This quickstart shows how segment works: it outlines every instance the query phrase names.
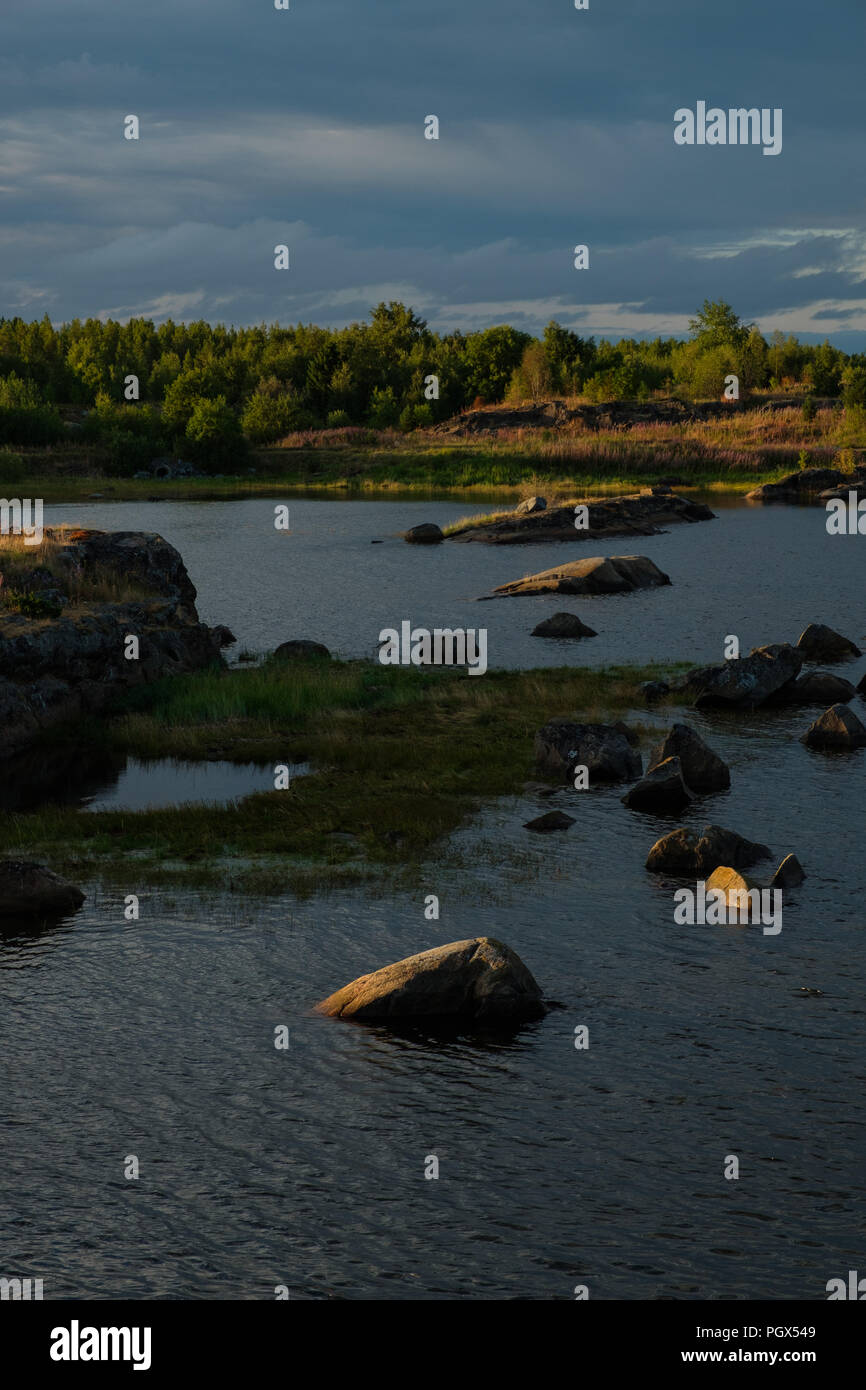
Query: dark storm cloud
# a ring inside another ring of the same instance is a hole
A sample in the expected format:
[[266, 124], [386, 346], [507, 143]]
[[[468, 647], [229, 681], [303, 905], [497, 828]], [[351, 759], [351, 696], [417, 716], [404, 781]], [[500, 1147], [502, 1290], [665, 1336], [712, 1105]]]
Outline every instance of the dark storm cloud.
[[[687, 0], [590, 0], [590, 11], [576, 12], [570, 0], [430, 0], [293, 0], [289, 13], [275, 12], [272, 0], [82, 0], [4, 0], [0, 68], [0, 312], [63, 317], [102, 314], [343, 322], [363, 316], [379, 297], [407, 298], [438, 327], [474, 327], [507, 319], [535, 330], [552, 316], [594, 332], [680, 332], [703, 297], [724, 297], [765, 330], [866, 333], [862, 188], [866, 171], [857, 107], [862, 49], [859, 4], [738, 0], [697, 8]], [[783, 154], [768, 160], [758, 148], [677, 148], [673, 142], [673, 112], [697, 102], [784, 108]], [[273, 270], [273, 246], [290, 243], [293, 268], [283, 276]], [[141, 141], [122, 140], [122, 118], [131, 111], [142, 117]], [[591, 270], [575, 272], [570, 249], [580, 241], [591, 246]], [[423, 140], [423, 116], [440, 116], [441, 140]]]

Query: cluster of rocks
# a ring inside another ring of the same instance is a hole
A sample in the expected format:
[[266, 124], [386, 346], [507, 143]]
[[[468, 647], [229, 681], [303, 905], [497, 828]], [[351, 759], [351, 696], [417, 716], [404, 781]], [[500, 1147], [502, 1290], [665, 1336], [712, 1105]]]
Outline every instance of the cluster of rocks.
[[[730, 784], [730, 772], [723, 760], [709, 747], [695, 730], [682, 723], [675, 723], [660, 743], [650, 751], [647, 771], [644, 775], [638, 735], [623, 722], [612, 724], [584, 724], [561, 718], [549, 721], [535, 736], [535, 760], [539, 769], [566, 782], [572, 782], [579, 768], [585, 768], [589, 784], [623, 782], [636, 783], [622, 799], [632, 809], [655, 814], [677, 814], [696, 797], [727, 789]], [[566, 828], [550, 824], [530, 828]]]
[[801, 672], [804, 664], [835, 664], [861, 655], [861, 649], [852, 641], [823, 624], [808, 624], [794, 646], [788, 643], [772, 644], [754, 648], [746, 656], [692, 669], [670, 685], [663, 682], [652, 683], [652, 691], [644, 691], [652, 698], [675, 691], [692, 697], [696, 707], [722, 707], [753, 708], [764, 705], [810, 705], [847, 700], [856, 694], [859, 687], [833, 673], [822, 671]]
[[632, 809], [655, 814], [677, 814], [696, 797], [727, 789], [730, 785], [730, 772], [723, 760], [713, 752], [695, 731], [685, 724], [675, 723], [662, 742], [650, 752], [648, 771], [623, 798], [624, 804]]
[[802, 884], [806, 875], [795, 853], [786, 855], [768, 880], [758, 880], [742, 872], [771, 855], [770, 847], [761, 843], [751, 842], [734, 832], [715, 825], [707, 825], [699, 836], [687, 827], [681, 827], [660, 838], [652, 847], [647, 857], [646, 868], [651, 872], [704, 881], [707, 890], [722, 889], [729, 906], [738, 901], [738, 895], [755, 887], [788, 890]]

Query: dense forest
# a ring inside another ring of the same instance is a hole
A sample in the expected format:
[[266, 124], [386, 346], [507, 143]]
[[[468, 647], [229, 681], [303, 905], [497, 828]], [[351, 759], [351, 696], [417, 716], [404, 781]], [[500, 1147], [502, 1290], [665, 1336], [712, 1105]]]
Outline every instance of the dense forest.
[[742, 396], [760, 389], [799, 389], [811, 397], [843, 396], [847, 407], [866, 409], [866, 354], [847, 355], [826, 342], [816, 347], [777, 332], [768, 340], [724, 303], [706, 301], [690, 325], [690, 339], [595, 341], [551, 321], [539, 339], [504, 324], [472, 333], [438, 334], [402, 303], [378, 304], [367, 322], [332, 330], [309, 325], [233, 328], [205, 323], [77, 320], [56, 329], [49, 320], [0, 319], [0, 446], [47, 446], [74, 438], [103, 446], [115, 472], [131, 473], [161, 454], [176, 454], [213, 473], [236, 465], [248, 449], [275, 443], [296, 431], [344, 427], [408, 432], [429, 427], [468, 406], [557, 395], [595, 401], [674, 395], [689, 399], [719, 398], [728, 373], [737, 375]]

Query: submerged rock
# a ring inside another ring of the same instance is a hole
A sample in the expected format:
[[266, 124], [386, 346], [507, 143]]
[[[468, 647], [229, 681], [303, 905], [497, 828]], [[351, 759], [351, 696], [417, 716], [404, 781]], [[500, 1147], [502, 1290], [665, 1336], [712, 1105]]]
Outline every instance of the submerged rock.
[[637, 737], [624, 725], [582, 724], [563, 719], [554, 719], [538, 731], [535, 737], [535, 756], [538, 766], [572, 781], [575, 767], [586, 766], [590, 784], [601, 781], [632, 781], [642, 773], [642, 759], [634, 746]]
[[668, 585], [672, 582], [649, 558], [642, 556], [616, 556], [608, 558], [598, 556], [568, 563], [497, 587], [493, 592], [493, 597], [516, 596], [556, 592], [570, 594], [612, 594]]
[[560, 811], [551, 811], [524, 824], [524, 828], [536, 832], [542, 833], [566, 829], [571, 825], [575, 823], [575, 819]]
[[533, 630], [531, 635], [543, 636], [553, 638], [564, 638], [577, 639], [596, 636], [597, 632], [582, 622], [577, 615], [565, 612], [555, 614], [538, 624]]
[[645, 867], [652, 872], [664, 872], [689, 876], [705, 876], [723, 864], [738, 868], [747, 868], [770, 854], [769, 846], [748, 840], [736, 833], [712, 824], [705, 827], [700, 836], [686, 827], [681, 827], [660, 838], [650, 850]]
[[683, 778], [690, 791], [705, 793], [726, 789], [730, 786], [730, 772], [723, 760], [708, 747], [695, 730], [682, 723], [674, 723], [662, 743], [656, 746], [650, 753], [648, 773], [668, 758], [679, 757]]
[[85, 900], [85, 894], [74, 885], [34, 861], [0, 861], [0, 917], [48, 917], [63, 916], [77, 911]]
[[541, 990], [527, 968], [513, 950], [493, 938], [479, 937], [438, 946], [357, 978], [318, 1004], [315, 1011], [328, 1016], [373, 1021], [455, 1018], [482, 1023], [503, 1023], [541, 1018], [545, 1012]]
[[810, 747], [832, 749], [853, 749], [866, 746], [866, 728], [854, 712], [846, 704], [836, 704], [824, 712], [801, 737], [801, 742]]
[[824, 624], [809, 624], [800, 636], [796, 645], [806, 661], [833, 663], [862, 655], [861, 649], [853, 642]]
[[631, 809], [660, 815], [677, 814], [694, 798], [684, 780], [680, 759], [673, 755], [652, 768], [622, 799], [624, 804]]

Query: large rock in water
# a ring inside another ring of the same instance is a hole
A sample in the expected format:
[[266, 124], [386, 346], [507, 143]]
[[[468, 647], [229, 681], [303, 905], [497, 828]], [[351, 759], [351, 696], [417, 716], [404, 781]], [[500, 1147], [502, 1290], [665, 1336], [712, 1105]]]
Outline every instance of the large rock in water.
[[853, 749], [866, 746], [866, 728], [854, 712], [845, 704], [836, 704], [824, 712], [801, 737], [801, 742], [811, 747], [829, 749]]
[[423, 1019], [455, 1019], [483, 1023], [510, 1023], [540, 1018], [545, 1012], [541, 990], [526, 966], [510, 948], [490, 937], [478, 937], [435, 947], [358, 978], [316, 1005], [316, 1012], [330, 1016], [368, 1021], [403, 1021]]
[[728, 865], [737, 868], [748, 868], [760, 859], [769, 856], [771, 850], [766, 845], [748, 840], [733, 832], [716, 825], [708, 825], [699, 838], [693, 830], [682, 826], [659, 839], [650, 851], [645, 866], [649, 871], [701, 877], [708, 875], [721, 865]]
[[583, 724], [556, 718], [539, 730], [535, 737], [535, 756], [538, 767], [571, 781], [576, 766], [587, 767], [590, 785], [596, 782], [632, 781], [642, 774], [642, 759], [635, 746], [637, 738], [625, 725]]
[[555, 614], [539, 623], [533, 630], [532, 635], [563, 639], [579, 639], [598, 635], [596, 631], [583, 623], [577, 615], [566, 612], [560, 612]]
[[698, 707], [720, 705], [758, 706], [783, 689], [799, 675], [803, 662], [803, 655], [789, 644], [775, 644], [752, 649], [748, 656], [726, 661], [690, 671], [676, 683], [677, 688], [693, 691], [696, 697], [695, 702]]
[[670, 757], [679, 757], [684, 781], [690, 790], [706, 794], [730, 787], [730, 772], [723, 760], [708, 747], [695, 730], [682, 723], [674, 723], [662, 743], [656, 746], [650, 753], [648, 772]]
[[823, 624], [809, 624], [800, 636], [796, 645], [806, 661], [833, 663], [862, 655], [861, 650], [854, 642]]
[[407, 542], [415, 544], [438, 544], [444, 540], [444, 535], [439, 526], [433, 523], [422, 523], [404, 532], [404, 538]]
[[622, 799], [623, 803], [631, 809], [647, 813], [660, 815], [679, 814], [694, 797], [685, 783], [679, 758], [674, 756], [668, 758], [654, 767], [638, 782], [629, 791]]
[[78, 911], [86, 896], [75, 886], [41, 865], [30, 861], [0, 861], [0, 917], [46, 918], [63, 916]]
[[545, 593], [586, 594], [609, 594], [629, 592], [639, 589], [670, 585], [671, 581], [649, 558], [642, 556], [616, 556], [607, 558], [596, 556], [568, 563], [497, 587], [493, 592], [493, 597], [529, 595]]

